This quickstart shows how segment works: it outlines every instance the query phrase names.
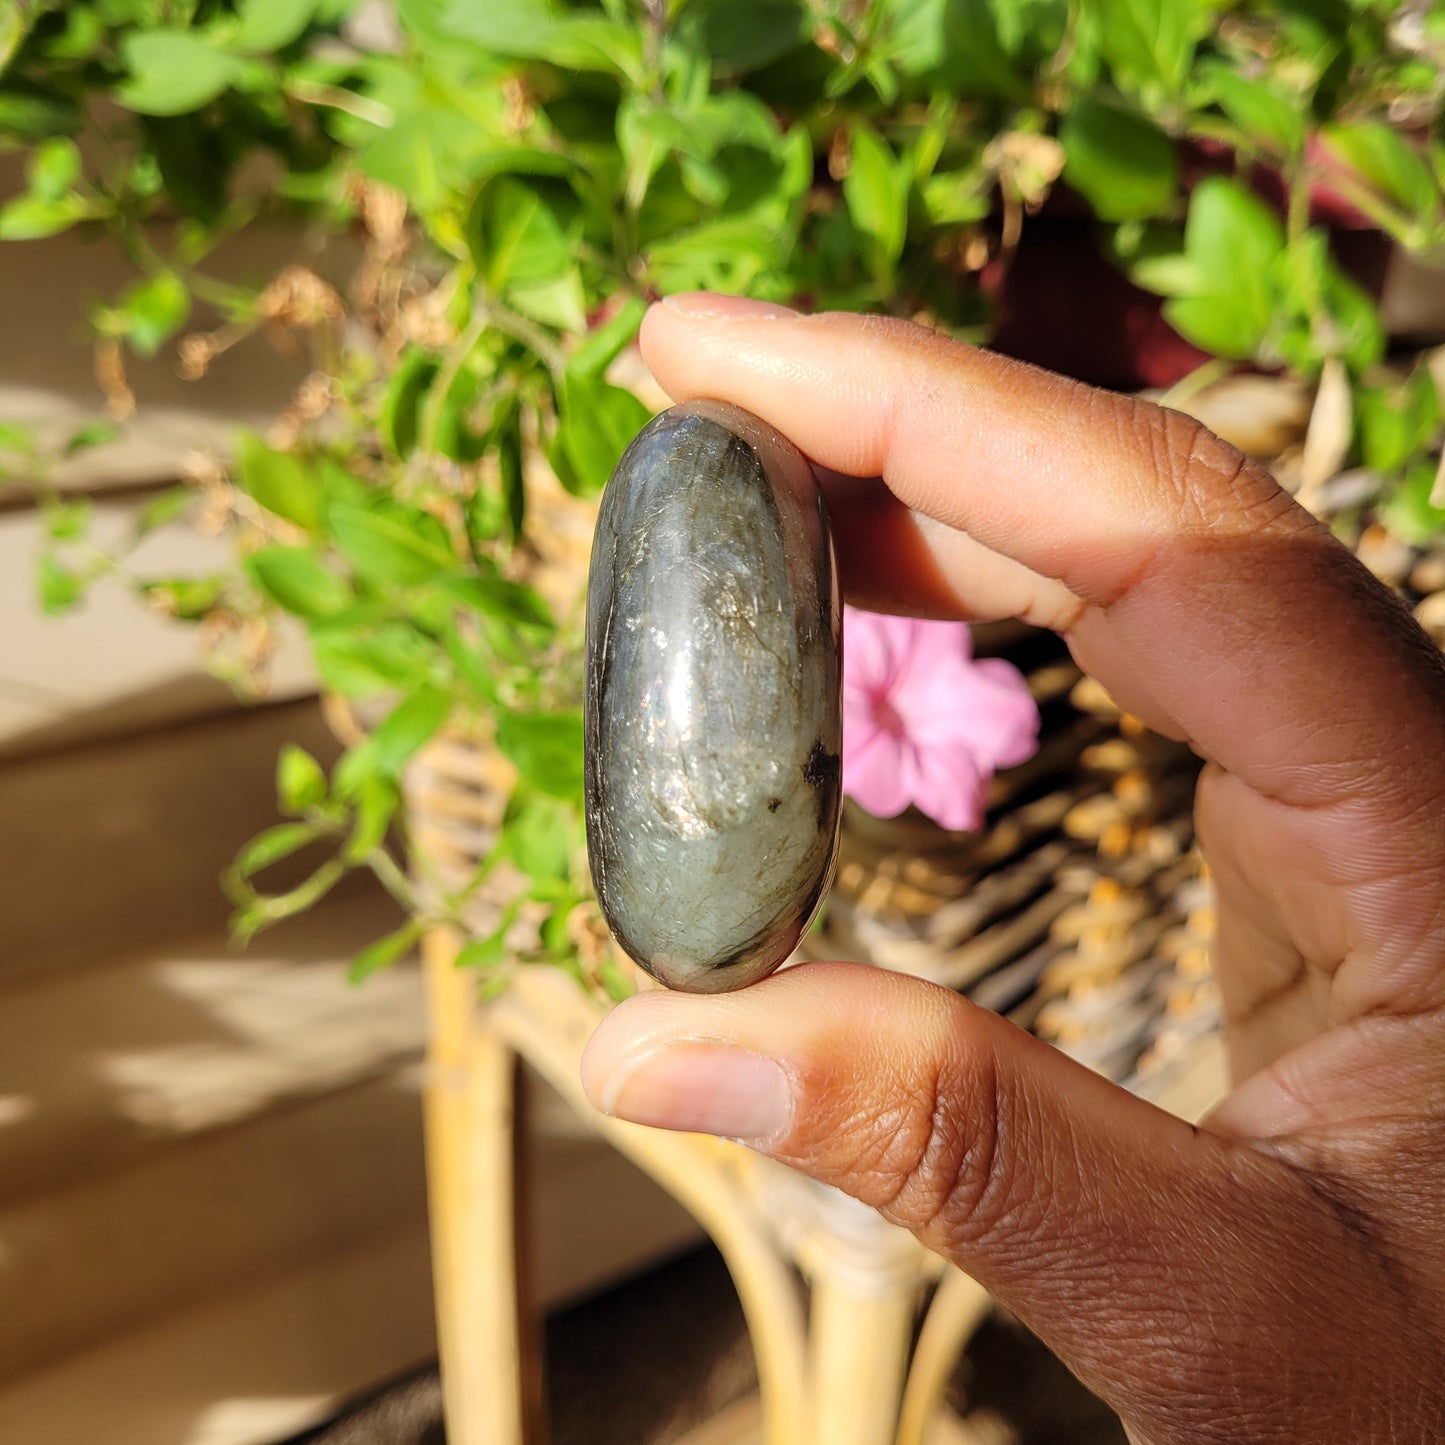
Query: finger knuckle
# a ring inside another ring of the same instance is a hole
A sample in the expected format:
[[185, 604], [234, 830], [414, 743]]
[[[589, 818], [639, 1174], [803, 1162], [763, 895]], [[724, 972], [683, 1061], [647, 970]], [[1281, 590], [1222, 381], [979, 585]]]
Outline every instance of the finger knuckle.
[[1015, 1228], [1019, 1213], [1006, 1167], [1009, 1112], [991, 1051], [986, 1048], [951, 1057], [914, 1084], [890, 1127], [881, 1132], [872, 1171], [880, 1208], [887, 1217], [917, 1233], [934, 1246], [948, 1251]]
[[1154, 519], [1145, 529], [1132, 567], [1123, 573], [1109, 595], [1096, 599], [1106, 607], [1124, 599], [1159, 567], [1177, 555], [1178, 546], [1201, 547], [1228, 545], [1266, 533], [1294, 532], [1315, 525], [1266, 470], [1192, 417], [1139, 398], [1095, 391], [1088, 396], [1098, 434], [1111, 437], [1115, 453], [1132, 458], [1124, 484], [1134, 488], [1133, 504], [1139, 517]]

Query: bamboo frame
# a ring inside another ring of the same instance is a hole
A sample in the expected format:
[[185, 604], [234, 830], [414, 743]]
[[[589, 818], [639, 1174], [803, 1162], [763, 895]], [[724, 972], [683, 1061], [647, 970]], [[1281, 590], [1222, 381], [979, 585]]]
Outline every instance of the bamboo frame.
[[[476, 1004], [470, 976], [453, 968], [460, 940], [450, 930], [436, 930], [424, 946], [432, 1024], [428, 1089], [428, 1148], [438, 1323], [449, 1438], [453, 1445], [539, 1445], [542, 1438], [534, 1367], [517, 1286], [513, 1154], [513, 1077], [516, 1058], [524, 1058], [607, 1140], [689, 1208], [717, 1244], [734, 1279], [757, 1359], [763, 1440], [769, 1445], [922, 1445], [952, 1363], [982, 1312], [983, 1292], [962, 1294], [950, 1275], [935, 1295], [911, 1371], [908, 1350], [924, 1288], [940, 1263], [909, 1236], [868, 1210], [740, 1147], [705, 1136], [670, 1135], [599, 1116], [582, 1095], [578, 1069], [581, 1051], [600, 1014], [569, 977], [553, 969], [522, 969], [502, 999]], [[926, 1422], [912, 1435], [900, 1434], [900, 1407]], [[812, 1286], [806, 1312], [800, 1275]]]
[[529, 1398], [517, 1275], [515, 1241], [514, 1101], [515, 1055], [493, 1030], [472, 1028], [472, 981], [454, 968], [455, 940], [440, 932], [425, 939], [424, 954], [431, 1028], [425, 1122], [429, 1204], [439, 1352], [450, 1438], [458, 1445], [517, 1445], [537, 1435], [535, 1424], [539, 1402]]

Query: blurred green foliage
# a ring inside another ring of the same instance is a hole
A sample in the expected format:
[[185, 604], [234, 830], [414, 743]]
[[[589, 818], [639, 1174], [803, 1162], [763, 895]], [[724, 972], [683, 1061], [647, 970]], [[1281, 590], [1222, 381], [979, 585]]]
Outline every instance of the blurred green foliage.
[[[1221, 359], [1315, 376], [1334, 363], [1350, 380], [1356, 458], [1376, 474], [1391, 524], [1412, 541], [1436, 534], [1445, 518], [1430, 500], [1441, 416], [1424, 370], [1398, 375], [1373, 301], [1339, 266], [1312, 214], [1321, 196], [1417, 251], [1445, 241], [1440, 138], [1445, 12], [1394, 0], [398, 0], [394, 13], [355, 0], [9, 0], [0, 4], [0, 137], [25, 153], [26, 189], [0, 209], [0, 239], [38, 240], [78, 226], [109, 233], [135, 264], [135, 281], [91, 313], [113, 375], [125, 348], [145, 357], [178, 343], [182, 368], [194, 374], [257, 329], [309, 337], [320, 380], [269, 439], [241, 437], [227, 474], [163, 496], [139, 531], [204, 513], [232, 528], [239, 565], [223, 577], [132, 579], [153, 602], [252, 654], [277, 614], [293, 617], [309, 635], [322, 682], [336, 694], [379, 709], [331, 777], [291, 750], [280, 760], [281, 805], [295, 819], [254, 840], [229, 878], [242, 934], [309, 904], [354, 865], [375, 869], [413, 911], [407, 926], [357, 960], [363, 974], [407, 949], [424, 923], [456, 914], [465, 897], [419, 894], [388, 851], [408, 759], [447, 726], [481, 727], [515, 763], [519, 778], [499, 847], [470, 887], [504, 858], [544, 910], [538, 954], [579, 968], [569, 914], [588, 894], [580, 859], [580, 619], [554, 616], [528, 583], [529, 457], [541, 453], [567, 489], [590, 495], [602, 484], [646, 410], [608, 371], [655, 295], [700, 286], [813, 305], [916, 314], [957, 335], [987, 341], [991, 324], [985, 265], [1007, 269], [1028, 217], [1053, 198], [1093, 216], [1103, 249], [1138, 284], [1167, 298], [1167, 320], [1188, 340]], [[273, 214], [301, 215], [317, 233], [360, 237], [365, 260], [346, 295], [310, 272], [288, 272], [257, 287], [221, 280], [210, 265], [216, 249]], [[50, 538], [39, 581], [45, 607], [73, 607], [105, 575], [130, 576], [124, 560], [89, 546], [84, 507], [45, 495]], [[287, 854], [329, 837], [338, 852], [301, 888], [280, 896], [262, 893], [256, 875]], [[13, 429], [0, 433], [0, 467], [40, 475], [51, 457]], [[502, 934], [475, 941], [465, 960], [490, 972], [505, 968]], [[231, 646], [231, 672], [241, 682], [255, 658]]]

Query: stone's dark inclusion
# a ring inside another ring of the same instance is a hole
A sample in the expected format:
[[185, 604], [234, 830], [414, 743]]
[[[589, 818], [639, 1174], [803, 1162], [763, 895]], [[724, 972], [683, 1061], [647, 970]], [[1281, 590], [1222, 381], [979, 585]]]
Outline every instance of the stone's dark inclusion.
[[608, 924], [628, 954], [669, 986], [701, 991], [737, 988], [764, 976], [786, 959], [812, 918], [833, 869], [840, 807], [841, 687], [840, 604], [827, 509], [807, 461], [788, 442], [752, 415], [717, 402], [696, 402], [670, 409], [644, 428], [624, 455], [602, 499], [588, 590], [585, 778], [587, 830], [593, 879]]
[[840, 759], [837, 754], [827, 752], [821, 740], [816, 740], [803, 767], [803, 778], [810, 787], [818, 788], [836, 785], [840, 779]]

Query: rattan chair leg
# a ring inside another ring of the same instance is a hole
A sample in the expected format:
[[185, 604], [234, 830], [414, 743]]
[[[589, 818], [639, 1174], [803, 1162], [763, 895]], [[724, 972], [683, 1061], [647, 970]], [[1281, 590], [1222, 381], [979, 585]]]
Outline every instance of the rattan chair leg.
[[806, 1362], [806, 1330], [797, 1281], [741, 1175], [755, 1162], [736, 1146], [700, 1136], [666, 1134], [598, 1116], [584, 1096], [579, 1082], [579, 1057], [598, 1015], [569, 978], [557, 970], [541, 968], [521, 971], [506, 995], [488, 1007], [493, 1027], [617, 1149], [644, 1170], [697, 1218], [722, 1253], [737, 1288], [756, 1355], [767, 1445], [800, 1445], [811, 1438]]
[[531, 1445], [537, 1402], [527, 1398], [529, 1382], [540, 1382], [540, 1370], [523, 1358], [526, 1338], [521, 1327], [516, 1267], [514, 1146], [515, 1054], [499, 1034], [479, 1023], [473, 1001], [475, 979], [454, 969], [457, 941], [445, 931], [435, 931], [425, 944], [431, 1032], [426, 1100], [426, 1136], [434, 1283], [448, 1439], [451, 1445]]
[[917, 1306], [918, 1283], [895, 1277], [865, 1283], [849, 1272], [815, 1274], [812, 1281], [811, 1341], [813, 1394], [817, 1411], [814, 1445], [893, 1445], [910, 1339]]
[[948, 1379], [966, 1343], [987, 1312], [991, 1298], [983, 1286], [959, 1269], [949, 1269], [943, 1276], [926, 1313], [904, 1390], [895, 1445], [925, 1445], [929, 1428], [939, 1406]]

